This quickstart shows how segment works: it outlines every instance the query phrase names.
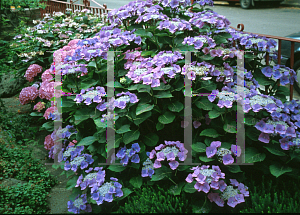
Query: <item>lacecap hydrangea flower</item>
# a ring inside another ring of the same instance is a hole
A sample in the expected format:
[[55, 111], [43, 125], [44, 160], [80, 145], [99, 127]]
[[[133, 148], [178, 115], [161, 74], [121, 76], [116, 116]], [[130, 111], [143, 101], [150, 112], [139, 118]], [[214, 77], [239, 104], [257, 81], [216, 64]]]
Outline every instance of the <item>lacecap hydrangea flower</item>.
[[140, 159], [137, 153], [140, 151], [140, 148], [138, 143], [133, 143], [131, 149], [127, 149], [126, 146], [125, 146], [119, 150], [117, 154], [116, 153], [117, 159], [121, 159], [120, 163], [122, 163], [125, 167], [128, 163], [130, 158], [131, 158], [131, 162], [135, 163], [139, 163], [140, 161]]
[[69, 202], [68, 200], [68, 211], [73, 213], [78, 214], [82, 211], [87, 212], [92, 212], [92, 208], [90, 204], [87, 204], [87, 195], [85, 194], [80, 195], [82, 196], [78, 195], [74, 201], [74, 202], [70, 200]]
[[188, 151], [184, 148], [184, 144], [179, 141], [165, 141], [165, 145], [161, 144], [151, 151], [148, 158], [152, 159], [156, 156], [157, 157], [153, 165], [153, 168], [158, 168], [162, 167], [160, 162], [165, 160], [166, 157], [168, 162], [170, 160], [169, 165], [172, 170], [174, 170], [179, 166], [179, 162], [175, 160], [177, 156], [180, 161], [184, 161], [186, 159]]

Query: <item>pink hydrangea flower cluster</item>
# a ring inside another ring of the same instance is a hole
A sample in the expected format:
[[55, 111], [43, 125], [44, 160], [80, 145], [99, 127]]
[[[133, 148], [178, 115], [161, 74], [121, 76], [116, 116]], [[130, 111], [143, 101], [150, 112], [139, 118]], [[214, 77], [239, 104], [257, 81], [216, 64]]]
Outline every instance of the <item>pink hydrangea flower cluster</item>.
[[42, 72], [42, 67], [36, 64], [31, 64], [33, 65], [30, 65], [26, 71], [26, 72], [24, 76], [26, 79], [27, 80], [30, 82], [32, 82], [37, 75], [37, 74]]
[[44, 83], [43, 81], [39, 90], [39, 96], [41, 99], [45, 99], [50, 100], [54, 97], [54, 88], [59, 85], [61, 84], [58, 82], [49, 82], [45, 81]]
[[45, 108], [45, 103], [43, 102], [39, 102], [34, 106], [33, 110], [37, 110], [39, 112], [43, 109]]
[[50, 113], [52, 114], [58, 110], [55, 106], [54, 102], [52, 100], [51, 102], [51, 107], [46, 110], [43, 116], [44, 117], [46, 118], [44, 119], [49, 119]]
[[24, 105], [30, 102], [30, 101], [34, 101], [38, 96], [39, 95], [38, 91], [36, 87], [30, 86], [32, 87], [26, 87], [21, 90], [23, 91], [21, 91], [19, 96], [19, 100], [22, 105]]
[[151, 151], [148, 158], [152, 159], [156, 156], [157, 158], [154, 163], [153, 168], [158, 168], [162, 167], [160, 161], [164, 161], [166, 157], [169, 162], [170, 160], [169, 165], [172, 170], [174, 170], [179, 166], [179, 162], [174, 159], [178, 157], [180, 161], [184, 161], [186, 159], [188, 151], [184, 148], [184, 144], [179, 141], [165, 141], [165, 145], [161, 144]]
[[54, 146], [55, 143], [51, 136], [51, 134], [50, 134], [45, 137], [44, 146], [45, 149], [50, 150], [52, 146]]
[[47, 71], [44, 71], [41, 77], [43, 82], [50, 82], [53, 78], [52, 74], [54, 74], [54, 71], [53, 71], [49, 69], [45, 70]]

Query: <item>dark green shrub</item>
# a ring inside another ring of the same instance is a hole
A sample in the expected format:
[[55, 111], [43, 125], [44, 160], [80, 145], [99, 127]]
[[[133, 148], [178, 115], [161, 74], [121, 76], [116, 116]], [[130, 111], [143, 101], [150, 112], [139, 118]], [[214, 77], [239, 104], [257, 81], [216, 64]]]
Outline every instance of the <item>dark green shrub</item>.
[[143, 190], [138, 190], [135, 196], [129, 196], [127, 201], [124, 207], [120, 207], [117, 213], [186, 213], [191, 212], [189, 207], [188, 201], [185, 197], [185, 193], [182, 193], [182, 195], [176, 197], [158, 186], [154, 189], [153, 186], [147, 186], [141, 189]]
[[250, 201], [246, 202], [247, 206], [239, 213], [295, 213], [300, 211], [300, 204], [299, 181], [297, 184], [295, 181], [287, 180], [271, 179], [267, 181], [263, 175], [262, 178], [262, 184], [260, 185], [255, 184], [253, 180], [249, 185]]

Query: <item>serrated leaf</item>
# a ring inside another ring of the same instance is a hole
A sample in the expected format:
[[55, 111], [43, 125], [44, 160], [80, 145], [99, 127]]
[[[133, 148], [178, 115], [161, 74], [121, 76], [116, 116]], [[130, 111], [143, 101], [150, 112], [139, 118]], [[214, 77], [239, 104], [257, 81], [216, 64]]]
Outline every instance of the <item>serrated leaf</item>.
[[128, 125], [124, 125], [117, 130], [116, 133], [121, 134], [125, 133], [132, 130], [130, 130], [130, 125], [126, 124]]
[[221, 114], [219, 111], [215, 110], [212, 110], [208, 112], [209, 118], [212, 119], [219, 117]]
[[164, 128], [164, 124], [163, 124], [159, 122], [156, 124], [156, 130], [158, 131], [163, 129]]
[[173, 112], [180, 112], [184, 107], [184, 106], [181, 102], [177, 101], [174, 102], [168, 105], [168, 109]]
[[169, 190], [171, 194], [175, 195], [173, 196], [180, 195], [182, 189], [185, 184], [185, 182], [180, 182], [179, 184], [171, 186]]
[[242, 172], [239, 166], [237, 165], [228, 165], [227, 167], [230, 172], [235, 173]]
[[123, 136], [123, 140], [125, 144], [128, 144], [132, 142], [133, 141], [137, 140], [139, 138], [140, 134], [141, 133], [137, 130], [133, 131], [126, 132]]
[[196, 100], [195, 104], [199, 109], [208, 110], [212, 110], [213, 108], [213, 104], [207, 99], [202, 99], [197, 101]]
[[198, 152], [206, 152], [206, 147], [207, 147], [204, 143], [198, 142], [196, 144], [192, 144], [192, 150]]
[[172, 113], [168, 111], [167, 110], [164, 114], [158, 117], [158, 121], [162, 124], [167, 124], [172, 123], [175, 118], [175, 115]]
[[269, 145], [267, 146], [262, 146], [265, 148], [271, 153], [278, 156], [285, 156], [286, 154], [284, 153], [280, 147], [276, 147], [273, 145]]
[[90, 137], [86, 137], [81, 140], [77, 145], [78, 146], [85, 146], [90, 145], [96, 141], [98, 140], [93, 136], [88, 136]]
[[138, 188], [138, 189], [142, 186], [143, 182], [142, 178], [140, 177], [142, 176], [136, 176], [138, 177], [134, 177], [130, 179], [129, 183], [133, 185], [133, 187]]
[[279, 164], [273, 164], [275, 165], [270, 165], [269, 169], [270, 169], [271, 174], [275, 176], [277, 179], [280, 175], [284, 175], [283, 174], [288, 172], [292, 172], [292, 168], [288, 166], [284, 166]]
[[146, 134], [143, 138], [144, 143], [148, 146], [156, 146], [156, 145], [159, 140], [158, 134], [157, 136], [155, 133], [148, 133], [150, 134]]
[[215, 138], [219, 136], [220, 136], [215, 129], [207, 129], [203, 130], [200, 134], [200, 136], [205, 136]]
[[192, 181], [194, 182], [188, 183], [184, 186], [183, 191], [187, 193], [193, 193], [197, 191], [194, 187], [196, 183], [196, 181]]
[[159, 98], [170, 98], [174, 96], [169, 92], [171, 91], [160, 91], [155, 95], [154, 96], [154, 97]]
[[204, 162], [208, 162], [213, 161], [215, 160], [212, 158], [208, 158], [205, 156], [199, 156], [199, 159]]
[[126, 169], [126, 167], [122, 165], [111, 165], [107, 168], [110, 170], [114, 172], [121, 172]]
[[264, 160], [266, 156], [264, 153], [259, 153], [256, 148], [250, 147], [246, 147], [245, 154], [245, 163], [251, 163], [260, 162]]
[[153, 109], [154, 105], [155, 104], [149, 105], [151, 104], [139, 103], [136, 109], [136, 116], [148, 111], [151, 111]]

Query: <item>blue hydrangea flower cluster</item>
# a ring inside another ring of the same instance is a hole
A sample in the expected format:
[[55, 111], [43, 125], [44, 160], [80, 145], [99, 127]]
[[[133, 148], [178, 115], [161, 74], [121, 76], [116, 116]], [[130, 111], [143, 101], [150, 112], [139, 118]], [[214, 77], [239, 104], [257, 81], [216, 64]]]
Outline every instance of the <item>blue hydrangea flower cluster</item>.
[[90, 204], [87, 204], [87, 195], [85, 194], [80, 195], [82, 196], [78, 195], [74, 201], [74, 202], [70, 200], [69, 202], [68, 200], [68, 211], [74, 213], [74, 214], [78, 214], [82, 211], [87, 212], [92, 212], [92, 209]]
[[[201, 36], [190, 37], [190, 36], [183, 39], [185, 40], [181, 43], [184, 45], [186, 44], [189, 45], [193, 45], [195, 49], [200, 49], [205, 47], [208, 48], [202, 51], [206, 54], [207, 54], [209, 49], [212, 48], [214, 48], [216, 45], [215, 41], [211, 38], [205, 35], [199, 35]], [[223, 54], [222, 52], [221, 54]]]
[[154, 163], [153, 167], [155, 168], [159, 168], [161, 167], [161, 163], [160, 162], [165, 160], [166, 157], [168, 162], [170, 160], [169, 165], [172, 170], [174, 170], [179, 166], [179, 162], [175, 160], [177, 156], [180, 161], [184, 161], [186, 159], [188, 151], [184, 148], [184, 144], [179, 141], [165, 141], [165, 144], [161, 144], [151, 151], [148, 158], [152, 159], [156, 156], [157, 157]]
[[[90, 168], [84, 172], [88, 173], [84, 178], [82, 174], [78, 177], [77, 184], [76, 183], [75, 187], [81, 187], [81, 190], [85, 190], [88, 187], [92, 188], [95, 185], [99, 186], [99, 187], [104, 183], [105, 179], [105, 170], [103, 170], [103, 167], [96, 167], [94, 168]], [[93, 171], [94, 170], [93, 174], [91, 171]]]
[[121, 159], [120, 163], [122, 163], [125, 167], [128, 163], [130, 158], [131, 158], [131, 162], [135, 163], [139, 163], [140, 161], [140, 159], [137, 153], [140, 151], [140, 147], [138, 143], [134, 143], [130, 149], [127, 149], [126, 146], [125, 146], [118, 151], [116, 155], [117, 157], [117, 159]]
[[[88, 167], [88, 165], [92, 164], [95, 161], [92, 159], [92, 155], [86, 154], [81, 154], [84, 148], [84, 146], [76, 146], [78, 147], [72, 146], [68, 146], [66, 150], [63, 154], [63, 160], [68, 160], [65, 163], [64, 170], [68, 171], [70, 169], [75, 172], [76, 172], [79, 166], [82, 170]], [[69, 162], [68, 157], [71, 157]]]
[[194, 3], [195, 4], [199, 4], [201, 6], [210, 5], [208, 6], [213, 6], [213, 2], [214, 4], [213, 0], [195, 0]]
[[[247, 185], [246, 187], [243, 183], [238, 183], [236, 179], [230, 179], [231, 185], [226, 186], [225, 190], [220, 194], [218, 193], [212, 193], [212, 192], [208, 194], [208, 197], [211, 202], [215, 202], [218, 206], [223, 207], [224, 207], [224, 200], [227, 201], [227, 205], [228, 205], [233, 208], [235, 208], [236, 205], [240, 203], [245, 202], [244, 197], [249, 197], [249, 193]], [[234, 186], [238, 188], [237, 189], [235, 188], [234, 187]]]
[[233, 155], [237, 157], [240, 157], [241, 153], [241, 149], [240, 146], [236, 145], [232, 145], [230, 150], [224, 148], [220, 148], [221, 146], [221, 142], [219, 141], [213, 141], [210, 146], [206, 148], [206, 154], [208, 158], [212, 158], [215, 155], [219, 156], [218, 157], [218, 159], [221, 163], [223, 160], [223, 164], [225, 165], [229, 165], [233, 163], [234, 162], [234, 158], [231, 156]]
[[77, 103], [81, 103], [84, 101], [85, 104], [88, 105], [92, 104], [93, 102], [98, 103], [98, 104], [102, 102], [102, 97], [106, 96], [106, 93], [104, 87], [97, 86], [96, 89], [97, 90], [93, 90], [96, 88], [92, 87], [85, 90], [83, 88], [80, 93], [81, 94], [77, 94], [75, 99], [73, 100]]
[[154, 174], [154, 170], [153, 163], [150, 159], [149, 156], [150, 156], [150, 152], [147, 152], [147, 155], [148, 157], [144, 163], [143, 161], [143, 164], [141, 176], [144, 177], [148, 177], [148, 175], [151, 179], [153, 174]]
[[296, 72], [292, 69], [289, 68], [282, 65], [276, 65], [272, 68], [269, 66], [265, 67], [261, 70], [263, 74], [267, 77], [272, 77], [277, 80], [280, 79], [280, 84], [284, 86], [284, 85], [289, 84], [293, 84], [295, 80], [296, 81], [298, 82]]
[[165, 19], [165, 20], [160, 22], [157, 28], [157, 29], [161, 30], [165, 29], [170, 31], [173, 34], [178, 31], [182, 31], [187, 30], [191, 31], [193, 30], [189, 22], [186, 21], [178, 18], [172, 18], [171, 20]]
[[110, 202], [114, 201], [113, 200], [113, 195], [114, 193], [115, 197], [122, 197], [123, 195], [123, 191], [121, 190], [122, 186], [118, 181], [118, 179], [116, 178], [111, 177], [110, 180], [112, 181], [104, 183], [99, 186], [98, 184], [94, 184], [91, 190], [91, 198], [96, 201], [97, 205], [99, 205], [103, 203], [103, 201]]

